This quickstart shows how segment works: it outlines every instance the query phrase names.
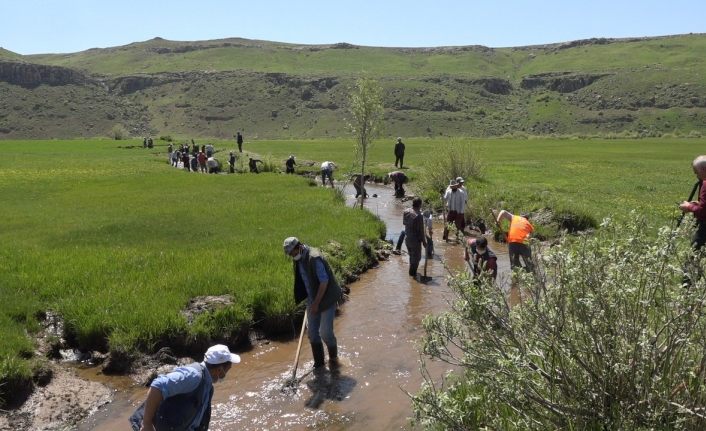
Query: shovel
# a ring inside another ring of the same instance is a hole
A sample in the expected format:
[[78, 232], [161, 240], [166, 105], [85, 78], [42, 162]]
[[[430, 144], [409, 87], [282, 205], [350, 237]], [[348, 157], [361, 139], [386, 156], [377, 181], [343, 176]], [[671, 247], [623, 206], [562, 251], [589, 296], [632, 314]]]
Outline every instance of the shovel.
[[308, 309], [305, 309], [301, 330], [293, 366], [292, 377], [286, 381], [284, 387], [281, 389], [290, 388], [296, 388], [299, 382], [296, 377], [301, 348], [303, 339], [304, 332], [307, 324], [307, 315]]
[[424, 272], [423, 276], [420, 277], [420, 281], [423, 283], [425, 283], [432, 280], [432, 277], [428, 276], [427, 275], [427, 271], [428, 255], [426, 252], [426, 250], [424, 250], [425, 256]]

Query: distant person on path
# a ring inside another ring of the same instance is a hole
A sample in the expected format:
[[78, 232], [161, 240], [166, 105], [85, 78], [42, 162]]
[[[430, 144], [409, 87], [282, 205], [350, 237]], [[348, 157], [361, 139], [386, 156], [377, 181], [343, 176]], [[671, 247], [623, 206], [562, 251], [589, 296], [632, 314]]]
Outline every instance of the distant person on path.
[[220, 163], [219, 163], [217, 159], [213, 157], [208, 157], [207, 162], [208, 173], [211, 174], [219, 173], [221, 169]]
[[296, 163], [294, 155], [290, 155], [288, 159], [285, 161], [286, 173], [287, 174], [294, 174], [295, 170], [294, 166], [296, 166]]
[[314, 372], [322, 371], [325, 361], [323, 344], [326, 344], [329, 356], [329, 368], [333, 370], [339, 367], [337, 343], [333, 324], [337, 305], [342, 296], [342, 291], [328, 263], [319, 250], [301, 243], [296, 237], [289, 237], [284, 240], [283, 247], [285, 255], [293, 259], [294, 285], [294, 296], [296, 305], [306, 299], [307, 303], [307, 317], [308, 335], [314, 360]]
[[153, 148], [153, 140], [150, 136], [147, 141], [147, 146], [149, 149]]
[[335, 163], [331, 161], [326, 161], [321, 164], [321, 170], [322, 184], [325, 188], [327, 177], [332, 188], [334, 188], [333, 175], [333, 170], [337, 167]]
[[199, 148], [197, 144], [196, 145], [193, 139], [191, 140], [192, 144], [192, 150], [191, 150], [194, 155], [198, 154], [199, 150]]
[[147, 139], [145, 136], [143, 139], [143, 148], [147, 148]]
[[188, 171], [190, 170], [190, 159], [188, 151], [188, 149], [182, 153], [182, 161], [184, 169]]
[[229, 166], [230, 172], [231, 174], [235, 173], [236, 157], [233, 151], [232, 150], [229, 154]]
[[488, 240], [484, 237], [476, 238], [469, 238], [467, 241], [467, 246], [464, 250], [464, 260], [468, 262], [475, 278], [481, 277], [481, 275], [490, 276], [495, 281], [497, 277], [497, 257], [488, 247]]
[[[460, 234], [465, 230], [465, 214], [464, 214], [467, 201], [467, 196], [465, 192], [461, 190], [457, 181], [453, 179], [446, 190], [443, 199], [446, 207], [448, 211], [446, 223], [448, 224], [453, 223], [457, 230], [457, 234], [456, 239], [458, 240]], [[448, 228], [444, 228], [443, 240], [448, 241]]]
[[364, 199], [369, 197], [368, 196], [367, 192], [363, 184], [370, 179], [370, 175], [366, 175], [363, 177], [359, 174], [354, 174], [349, 178], [353, 183], [356, 192], [355, 199], [362, 195]]
[[263, 163], [262, 161], [258, 159], [254, 159], [251, 157], [249, 157], [249, 161], [248, 164], [250, 172], [258, 174], [259, 173], [257, 165], [257, 163]]
[[145, 401], [140, 405], [129, 419], [133, 431], [150, 431], [171, 429], [204, 431], [209, 428], [211, 413], [211, 404], [215, 383], [224, 379], [233, 365], [240, 362], [240, 356], [231, 353], [227, 346], [218, 344], [208, 348], [202, 362], [178, 367], [169, 373], [157, 376], [151, 383]]
[[210, 157], [212, 157], [214, 154], [214, 148], [212, 144], [207, 144], [206, 147], [206, 154], [207, 158]]
[[406, 184], [408, 182], [408, 178], [404, 172], [400, 171], [394, 171], [387, 174], [387, 178], [394, 183], [395, 198], [401, 198], [405, 196], [405, 190], [402, 184]]
[[240, 131], [238, 131], [236, 135], [236, 140], [238, 147], [240, 153], [242, 153], [243, 137]]
[[417, 271], [419, 263], [421, 260], [422, 245], [427, 246], [423, 216], [421, 212], [421, 208], [422, 202], [421, 198], [417, 197], [412, 200], [412, 207], [403, 211], [403, 224], [405, 228], [405, 243], [409, 256], [409, 276], [417, 278]]
[[[398, 137], [396, 143], [394, 147], [395, 163], [395, 167], [403, 168], [403, 162], [405, 151], [405, 146], [403, 142], [401, 137]], [[398, 167], [398, 163], [399, 161], [399, 165]]]
[[191, 171], [196, 173], [197, 172], [199, 171], [199, 164], [198, 160], [196, 156], [193, 156], [190, 161], [191, 167]]
[[172, 158], [173, 160], [173, 145], [170, 143], [168, 146], [167, 153], [168, 151], [168, 163], [172, 164], [173, 163]]
[[690, 201], [684, 201], [680, 203], [679, 207], [684, 213], [689, 212], [693, 213], [696, 223], [696, 230], [692, 238], [692, 247], [697, 251], [701, 249], [706, 242], [706, 155], [700, 155], [693, 160], [692, 164], [692, 168], [697, 178], [701, 183], [699, 186], [698, 201], [688, 202]]
[[180, 152], [179, 150], [173, 153], [172, 154], [172, 166], [177, 167], [178, 167], [178, 163], [181, 158], [181, 150]]
[[207, 172], [207, 166], [206, 168], [207, 159], [206, 155], [202, 152], [199, 152], [197, 157], [199, 166], [200, 172], [205, 173]]
[[533, 225], [529, 221], [527, 217], [513, 214], [505, 210], [501, 210], [498, 214], [496, 220], [498, 224], [503, 220], [507, 220], [510, 223], [507, 238], [509, 255], [511, 268], [523, 267], [519, 260], [522, 259], [526, 271], [531, 272], [533, 268], [531, 249], [529, 246], [529, 238], [534, 229]]

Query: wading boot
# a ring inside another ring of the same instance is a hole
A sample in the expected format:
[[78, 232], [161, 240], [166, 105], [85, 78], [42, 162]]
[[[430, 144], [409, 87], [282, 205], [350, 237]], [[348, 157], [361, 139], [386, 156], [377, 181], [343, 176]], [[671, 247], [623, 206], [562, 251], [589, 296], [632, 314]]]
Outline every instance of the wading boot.
[[327, 345], [329, 356], [329, 369], [331, 370], [335, 370], [339, 368], [340, 364], [338, 360], [337, 349], [337, 345], [331, 346]]
[[325, 363], [325, 359], [324, 348], [323, 343], [311, 343], [311, 347], [314, 360], [314, 371], [316, 372], [323, 369]]

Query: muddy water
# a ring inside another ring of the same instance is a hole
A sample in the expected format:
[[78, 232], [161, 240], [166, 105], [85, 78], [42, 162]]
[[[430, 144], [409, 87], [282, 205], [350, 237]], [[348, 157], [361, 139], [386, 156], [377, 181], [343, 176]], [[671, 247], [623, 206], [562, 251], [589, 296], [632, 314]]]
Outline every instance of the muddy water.
[[[419, 370], [419, 356], [414, 344], [422, 336], [421, 321], [428, 314], [447, 310], [451, 294], [446, 284], [447, 271], [443, 262], [454, 268], [463, 268], [463, 248], [439, 240], [442, 226], [440, 220], [435, 227], [435, 258], [428, 261], [426, 270], [432, 281], [422, 284], [408, 277], [408, 256], [391, 256], [390, 260], [367, 272], [351, 286], [350, 300], [344, 305], [335, 323], [342, 366], [339, 372], [316, 377], [309, 373], [313, 363], [308, 342], [304, 341], [298, 374], [302, 380], [293, 389], [284, 387], [290, 376], [298, 342], [272, 342], [243, 353], [241, 364], [234, 366], [225, 380], [216, 384], [211, 430], [296, 430], [303, 429], [352, 430], [409, 429], [411, 412], [410, 401], [406, 392], [415, 393], [423, 382]], [[126, 428], [127, 418], [146, 393], [142, 387], [121, 392], [116, 401], [81, 425], [80, 429], [113, 430]], [[367, 186], [368, 192], [379, 196], [366, 200], [366, 207], [388, 225], [388, 238], [395, 241], [402, 228], [402, 210], [412, 204], [393, 199], [393, 189], [380, 186]], [[498, 256], [500, 279], [505, 279], [509, 266], [505, 247], [491, 242], [490, 246]], [[448, 369], [444, 364], [432, 363], [427, 365], [432, 375], [438, 377]], [[349, 194], [349, 205], [354, 202], [353, 196]]]

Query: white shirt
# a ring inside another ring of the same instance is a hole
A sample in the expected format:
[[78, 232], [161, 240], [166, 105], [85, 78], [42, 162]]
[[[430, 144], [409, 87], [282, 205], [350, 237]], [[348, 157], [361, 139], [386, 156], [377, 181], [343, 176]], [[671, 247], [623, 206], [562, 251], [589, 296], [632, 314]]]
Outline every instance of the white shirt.
[[329, 170], [333, 171], [335, 167], [335, 165], [333, 162], [329, 161], [326, 161], [321, 164], [321, 169], [324, 170]]
[[448, 187], [444, 195], [444, 199], [450, 211], [455, 211], [458, 213], [464, 213], [467, 201], [467, 196], [465, 191], [460, 188], [454, 193], [450, 187]]

